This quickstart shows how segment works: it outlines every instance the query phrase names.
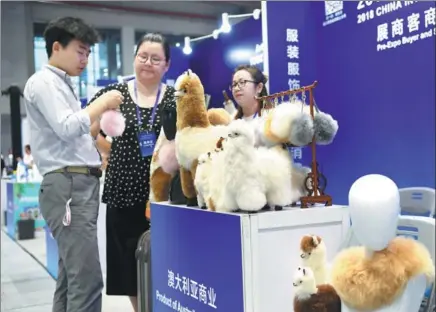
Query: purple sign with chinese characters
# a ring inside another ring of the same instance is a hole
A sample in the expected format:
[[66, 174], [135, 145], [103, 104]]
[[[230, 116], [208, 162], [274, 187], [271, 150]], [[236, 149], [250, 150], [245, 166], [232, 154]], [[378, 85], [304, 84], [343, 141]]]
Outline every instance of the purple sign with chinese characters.
[[215, 213], [197, 209], [182, 208], [175, 206], [152, 204], [153, 226], [151, 231], [152, 253], [152, 270], [153, 312], [181, 311], [200, 312], [219, 311], [226, 312], [233, 311], [244, 312], [244, 299], [242, 257], [241, 222], [239, 215]]
[[[332, 145], [317, 147], [317, 159], [321, 171], [328, 179], [327, 193], [332, 196], [335, 204], [348, 204], [347, 194], [353, 182], [364, 174], [379, 173], [392, 178], [400, 188], [418, 186], [435, 187], [435, 130], [435, 48], [436, 38], [435, 1], [362, 1], [280, 2], [267, 2], [270, 88], [273, 93], [308, 85], [317, 79], [319, 83], [314, 92], [316, 103], [320, 110], [332, 115], [339, 122], [339, 131]], [[307, 148], [293, 150], [295, 161], [309, 166], [312, 152]]]

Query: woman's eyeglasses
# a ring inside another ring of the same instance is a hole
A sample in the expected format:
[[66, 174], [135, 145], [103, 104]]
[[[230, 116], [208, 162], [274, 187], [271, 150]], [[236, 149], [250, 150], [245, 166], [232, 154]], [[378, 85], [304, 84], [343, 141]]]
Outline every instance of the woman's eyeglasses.
[[153, 65], [157, 65], [161, 64], [162, 61], [163, 60], [155, 56], [151, 56], [151, 57], [147, 55], [143, 54], [138, 54], [137, 57], [140, 63], [146, 63], [150, 58], [150, 63]]
[[240, 89], [244, 87], [245, 87], [245, 86], [248, 82], [252, 83], [256, 83], [255, 81], [247, 80], [239, 80], [234, 82], [229, 86], [229, 90], [231, 91], [235, 89], [237, 86]]

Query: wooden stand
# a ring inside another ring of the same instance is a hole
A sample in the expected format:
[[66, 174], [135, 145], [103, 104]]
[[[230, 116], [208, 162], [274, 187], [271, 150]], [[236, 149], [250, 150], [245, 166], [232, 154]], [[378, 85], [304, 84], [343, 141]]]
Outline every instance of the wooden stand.
[[[326, 206], [332, 206], [332, 198], [324, 193], [327, 183], [326, 177], [319, 172], [317, 159], [316, 156], [316, 146], [315, 137], [313, 137], [311, 144], [310, 142], [312, 154], [311, 172], [307, 176], [305, 180], [305, 187], [309, 194], [300, 198], [300, 208], [308, 208], [309, 205], [319, 204], [323, 204]], [[286, 96], [297, 95], [295, 94], [301, 93], [305, 96], [305, 92], [309, 92], [309, 97], [310, 113], [313, 119], [314, 117], [314, 105], [313, 90], [317, 84], [316, 80], [312, 85], [306, 86], [298, 89], [282, 92], [259, 98], [259, 100], [266, 101], [272, 104], [272, 100], [282, 99]]]

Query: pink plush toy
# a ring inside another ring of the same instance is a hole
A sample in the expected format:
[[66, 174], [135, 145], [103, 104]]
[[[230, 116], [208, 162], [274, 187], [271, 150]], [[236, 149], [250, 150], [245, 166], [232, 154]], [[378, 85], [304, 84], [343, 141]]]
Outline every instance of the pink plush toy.
[[175, 148], [175, 142], [176, 141], [173, 140], [164, 142], [159, 151], [158, 162], [159, 166], [160, 165], [164, 172], [165, 172], [172, 175], [173, 174], [179, 169], [179, 165], [176, 157]]
[[125, 119], [123, 115], [119, 111], [115, 110], [109, 110], [104, 113], [103, 114], [100, 122], [100, 126], [103, 132], [109, 136], [112, 137], [117, 137], [122, 135], [125, 129]]

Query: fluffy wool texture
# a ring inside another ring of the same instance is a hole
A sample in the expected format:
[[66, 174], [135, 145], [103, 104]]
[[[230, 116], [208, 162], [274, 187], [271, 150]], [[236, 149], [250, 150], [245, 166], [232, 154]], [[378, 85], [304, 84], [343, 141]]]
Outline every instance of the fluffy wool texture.
[[223, 144], [223, 153], [226, 165], [226, 169], [223, 172], [224, 176], [223, 195], [221, 200], [216, 201], [217, 210], [233, 210], [240, 209], [246, 211], [259, 211], [267, 204], [266, 189], [267, 185], [260, 172], [260, 164], [259, 160], [256, 156], [254, 144], [255, 142], [255, 137], [253, 129], [243, 120], [235, 120], [229, 127], [228, 141]]
[[293, 170], [292, 160], [287, 149], [279, 145], [270, 148], [264, 147], [258, 147], [255, 151], [260, 173], [266, 185], [267, 204], [272, 208], [276, 206], [282, 207], [287, 206], [300, 199], [300, 185], [293, 184], [292, 174]]
[[368, 257], [365, 247], [353, 247], [345, 250], [337, 255], [332, 266], [331, 277], [331, 282], [344, 303], [349, 307], [360, 310], [375, 310], [391, 304], [401, 295], [410, 279], [422, 274], [426, 276], [429, 283], [434, 282], [435, 274], [435, 269], [430, 255], [427, 249], [419, 242], [409, 238], [403, 237], [397, 237], [390, 242], [387, 248], [373, 253], [372, 257]]
[[270, 148], [262, 147], [254, 148], [255, 134], [252, 125], [243, 120], [236, 120], [229, 125], [229, 134], [227, 139], [222, 142], [222, 149], [214, 159], [210, 182], [211, 186], [211, 197], [217, 211], [231, 211], [237, 209], [248, 211], [257, 211], [261, 209], [267, 204], [271, 207], [288, 205], [299, 198], [299, 187], [293, 187], [291, 178], [292, 170], [292, 164], [288, 152], [280, 146]]
[[207, 113], [208, 119], [211, 125], [215, 126], [220, 125], [228, 125], [232, 121], [232, 117], [231, 116], [225, 109], [221, 108], [212, 108], [207, 110]]
[[314, 235], [306, 235], [301, 238], [300, 244], [300, 255], [303, 266], [310, 268], [313, 272], [316, 284], [317, 285], [324, 284], [328, 282], [328, 276], [329, 270], [327, 262], [327, 253], [326, 246], [324, 241], [321, 237]]
[[165, 141], [162, 145], [159, 151], [158, 162], [159, 166], [161, 166], [164, 171], [165, 172], [172, 175], [176, 173], [176, 172], [179, 168], [179, 165], [177, 161], [175, 150], [175, 142], [176, 141], [173, 140], [169, 141]]
[[213, 150], [218, 139], [227, 135], [227, 127], [222, 125], [213, 126], [210, 122], [205, 104], [204, 89], [198, 76], [189, 70], [177, 78], [175, 85], [177, 100], [177, 131], [175, 139], [176, 145], [176, 155], [180, 168], [180, 173], [182, 189], [187, 201], [187, 206], [195, 206], [198, 204], [194, 182], [198, 159], [201, 154], [206, 153]]
[[197, 200], [199, 207], [207, 207], [206, 201], [209, 197], [209, 180], [210, 172], [212, 168], [212, 159], [213, 155], [212, 151], [207, 153], [201, 154], [198, 160], [197, 170], [195, 175], [194, 184], [197, 191]]
[[263, 127], [264, 138], [266, 142], [281, 143], [290, 143], [296, 146], [304, 146], [310, 143], [315, 135], [315, 139], [318, 144], [330, 144], [336, 135], [338, 130], [338, 125], [337, 121], [333, 119], [331, 115], [321, 112], [314, 111], [314, 118], [311, 117], [309, 105], [297, 99], [290, 102], [285, 102], [277, 106], [270, 112], [265, 120]]
[[178, 97], [177, 102], [177, 126], [178, 130], [176, 136], [176, 153], [179, 164], [186, 169], [190, 170], [193, 164], [201, 154], [206, 153], [214, 149], [216, 143], [220, 137], [224, 137], [228, 135], [227, 127], [222, 125], [215, 126], [211, 125], [206, 108], [204, 104], [204, 89], [198, 76], [190, 71], [188, 71], [179, 77], [175, 83]]
[[309, 311], [318, 312], [341, 312], [341, 301], [334, 288], [328, 284], [316, 285], [315, 277], [311, 269], [307, 267], [299, 267], [294, 275], [293, 284], [295, 292], [294, 295], [294, 312], [305, 312]]
[[298, 197], [299, 198], [303, 196], [307, 196], [308, 192], [305, 186], [305, 181], [308, 175], [311, 171], [311, 168], [303, 166], [297, 166], [293, 164], [292, 166], [292, 170], [291, 181], [292, 185], [296, 187], [296, 188], [299, 192]]
[[126, 125], [125, 123], [125, 119], [121, 112], [120, 112], [116, 110], [109, 110], [104, 113], [103, 114], [100, 122], [100, 126], [103, 132], [109, 136], [112, 137], [117, 137], [122, 135], [125, 129]]

